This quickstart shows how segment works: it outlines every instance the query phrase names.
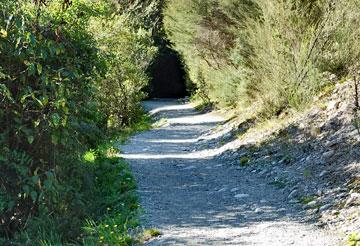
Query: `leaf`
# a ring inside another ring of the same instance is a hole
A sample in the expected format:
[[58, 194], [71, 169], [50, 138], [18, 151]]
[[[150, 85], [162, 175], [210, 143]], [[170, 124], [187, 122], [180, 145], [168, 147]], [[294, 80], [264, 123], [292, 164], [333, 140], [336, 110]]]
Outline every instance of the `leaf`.
[[[0, 79], [4, 79], [8, 77], [7, 75], [0, 71]], [[1, 48], [1, 47], [0, 46], [0, 48]]]
[[19, 46], [22, 40], [20, 36], [18, 39], [17, 37], [17, 39], [15, 47], [17, 49]]
[[49, 102], [49, 98], [45, 96], [44, 98], [43, 96], [41, 100], [43, 105], [47, 105]]
[[45, 61], [48, 57], [48, 55], [46, 50], [44, 49], [42, 49], [41, 52], [41, 56]]
[[34, 123], [34, 127], [38, 127], [40, 124], [41, 120], [39, 119], [36, 120], [32, 123]]
[[27, 194], [31, 193], [30, 192], [30, 187], [27, 185], [25, 185], [22, 187], [24, 192]]
[[31, 144], [32, 144], [34, 140], [34, 136], [30, 136], [32, 135], [28, 136], [27, 137], [28, 143]]
[[53, 187], [52, 182], [51, 180], [45, 180], [44, 183], [44, 187], [49, 190]]
[[6, 85], [2, 84], [0, 84], [0, 95], [4, 96], [7, 99], [11, 101], [14, 101], [11, 94], [10, 90], [8, 89]]
[[23, 95], [20, 99], [20, 103], [23, 104], [24, 104], [25, 101], [28, 96], [29, 98], [29, 95]]
[[35, 65], [31, 63], [28, 68], [28, 75], [31, 76], [35, 75]]
[[54, 173], [52, 171], [48, 171], [45, 173], [48, 179], [54, 179]]
[[9, 35], [8, 34], [6, 30], [2, 29], [0, 29], [0, 37], [5, 38]]
[[31, 191], [30, 196], [34, 203], [35, 201], [36, 203], [38, 195], [36, 191]]
[[15, 205], [15, 201], [14, 200], [10, 200], [12, 201], [9, 201], [7, 206], [8, 208], [8, 210], [12, 210], [13, 209]]
[[40, 179], [38, 175], [34, 175], [36, 176], [32, 176], [31, 179], [33, 183], [33, 184], [37, 184], [38, 183]]
[[58, 47], [55, 49], [56, 55], [60, 55], [62, 51], [60, 47]]
[[37, 69], [38, 75], [41, 75], [43, 70], [43, 68], [41, 64], [37, 64]]
[[44, 72], [43, 74], [42, 72], [41, 80], [43, 83], [47, 85], [48, 83], [48, 77], [46, 72]]
[[31, 45], [34, 46], [36, 45], [36, 39], [34, 35], [30, 33], [29, 37]]
[[32, 99], [38, 103], [40, 107], [43, 107], [44, 106], [42, 102], [42, 101], [37, 98], [36, 98], [34, 94], [32, 94]]
[[51, 117], [52, 119], [52, 123], [55, 125], [53, 126], [58, 126], [60, 124], [61, 116], [60, 118], [59, 114], [55, 113], [54, 114], [53, 113]]
[[59, 137], [55, 134], [52, 134], [51, 137], [51, 142], [55, 145], [57, 145], [59, 141]]

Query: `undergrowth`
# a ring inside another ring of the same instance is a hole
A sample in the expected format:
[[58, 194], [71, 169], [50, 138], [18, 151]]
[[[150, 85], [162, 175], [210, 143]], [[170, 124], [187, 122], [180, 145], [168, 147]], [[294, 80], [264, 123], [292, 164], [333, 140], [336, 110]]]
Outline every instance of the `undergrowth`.
[[137, 132], [148, 130], [154, 127], [152, 123], [152, 119], [150, 115], [146, 114], [143, 112], [138, 120], [130, 125], [122, 128], [120, 132], [119, 140], [122, 144], [123, 143], [132, 135]]
[[[8, 239], [2, 238], [0, 241], [2, 245], [103, 245], [130, 245], [134, 243], [136, 239], [135, 235], [131, 234], [131, 230], [138, 226], [137, 216], [139, 207], [137, 197], [135, 193], [136, 185], [127, 164], [120, 158], [115, 155], [117, 152], [110, 143], [101, 145], [94, 150], [88, 151], [83, 154], [82, 160], [73, 171], [77, 173], [77, 178], [74, 182], [83, 182], [80, 188], [76, 193], [73, 199], [73, 204], [63, 210], [63, 216], [59, 216], [48, 214], [48, 210], [44, 205], [37, 216], [30, 220], [25, 230], [16, 234], [13, 239]], [[60, 199], [68, 199], [63, 194]], [[65, 211], [69, 209], [75, 211]]]
[[137, 225], [136, 216], [138, 205], [134, 192], [135, 183], [124, 161], [114, 155], [112, 138], [123, 140], [135, 131], [148, 128], [147, 119], [140, 110], [140, 102], [145, 96], [144, 89], [150, 80], [147, 71], [157, 52], [152, 32], [158, 11], [157, 5], [136, 1], [125, 2], [81, 0], [1, 0], [0, 21], [0, 226], [0, 245], [129, 245], [134, 241], [131, 229]]

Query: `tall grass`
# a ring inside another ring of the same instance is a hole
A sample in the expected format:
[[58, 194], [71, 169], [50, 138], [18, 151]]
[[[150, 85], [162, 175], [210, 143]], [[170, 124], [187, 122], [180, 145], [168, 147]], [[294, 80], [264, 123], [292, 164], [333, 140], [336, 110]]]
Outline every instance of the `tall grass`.
[[[340, 1], [326, 0], [298, 0], [290, 1], [268, 0], [216, 0], [200, 2], [193, 0], [172, 1], [168, 0], [165, 12], [165, 25], [170, 37], [187, 62], [190, 76], [198, 86], [197, 94], [203, 98], [207, 97], [219, 107], [240, 107], [245, 108], [251, 105], [258, 105], [258, 115], [262, 117], [271, 117], [291, 108], [299, 109], [311, 101], [320, 89], [330, 83], [326, 74], [333, 73], [339, 76], [344, 76], [354, 70], [360, 49], [356, 38], [359, 34], [359, 0]], [[199, 80], [199, 70], [202, 75]]]

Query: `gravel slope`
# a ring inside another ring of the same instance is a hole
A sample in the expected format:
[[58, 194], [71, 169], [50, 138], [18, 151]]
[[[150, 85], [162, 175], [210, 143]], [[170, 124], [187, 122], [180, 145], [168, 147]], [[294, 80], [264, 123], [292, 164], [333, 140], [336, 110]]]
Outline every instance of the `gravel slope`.
[[154, 227], [162, 231], [162, 236], [146, 243], [149, 245], [258, 245], [275, 246], [288, 245], [325, 246], [340, 245], [337, 236], [315, 226], [304, 220], [304, 214], [299, 205], [289, 204], [287, 200], [287, 196], [274, 186], [269, 184], [259, 175], [239, 166], [214, 159], [213, 150], [214, 146], [209, 144], [208, 133], [223, 121], [220, 117], [209, 113], [203, 114], [196, 111], [188, 104], [182, 104], [175, 100], [157, 100], [144, 102], [145, 109], [159, 119], [166, 118], [166, 124], [156, 129], [140, 133], [130, 139], [126, 145], [121, 146], [122, 155], [130, 164], [138, 183], [139, 192], [144, 212], [143, 220], [146, 227]]

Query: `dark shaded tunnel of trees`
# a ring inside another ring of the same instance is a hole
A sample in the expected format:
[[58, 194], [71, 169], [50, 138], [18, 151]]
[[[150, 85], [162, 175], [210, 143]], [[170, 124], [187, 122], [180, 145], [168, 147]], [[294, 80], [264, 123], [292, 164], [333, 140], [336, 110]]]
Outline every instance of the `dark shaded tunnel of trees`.
[[185, 80], [186, 82], [186, 72], [182, 62], [179, 54], [171, 48], [166, 46], [162, 48], [156, 60], [150, 68], [149, 72], [151, 79], [149, 86], [147, 90], [149, 98], [180, 98], [184, 97], [188, 95]]

